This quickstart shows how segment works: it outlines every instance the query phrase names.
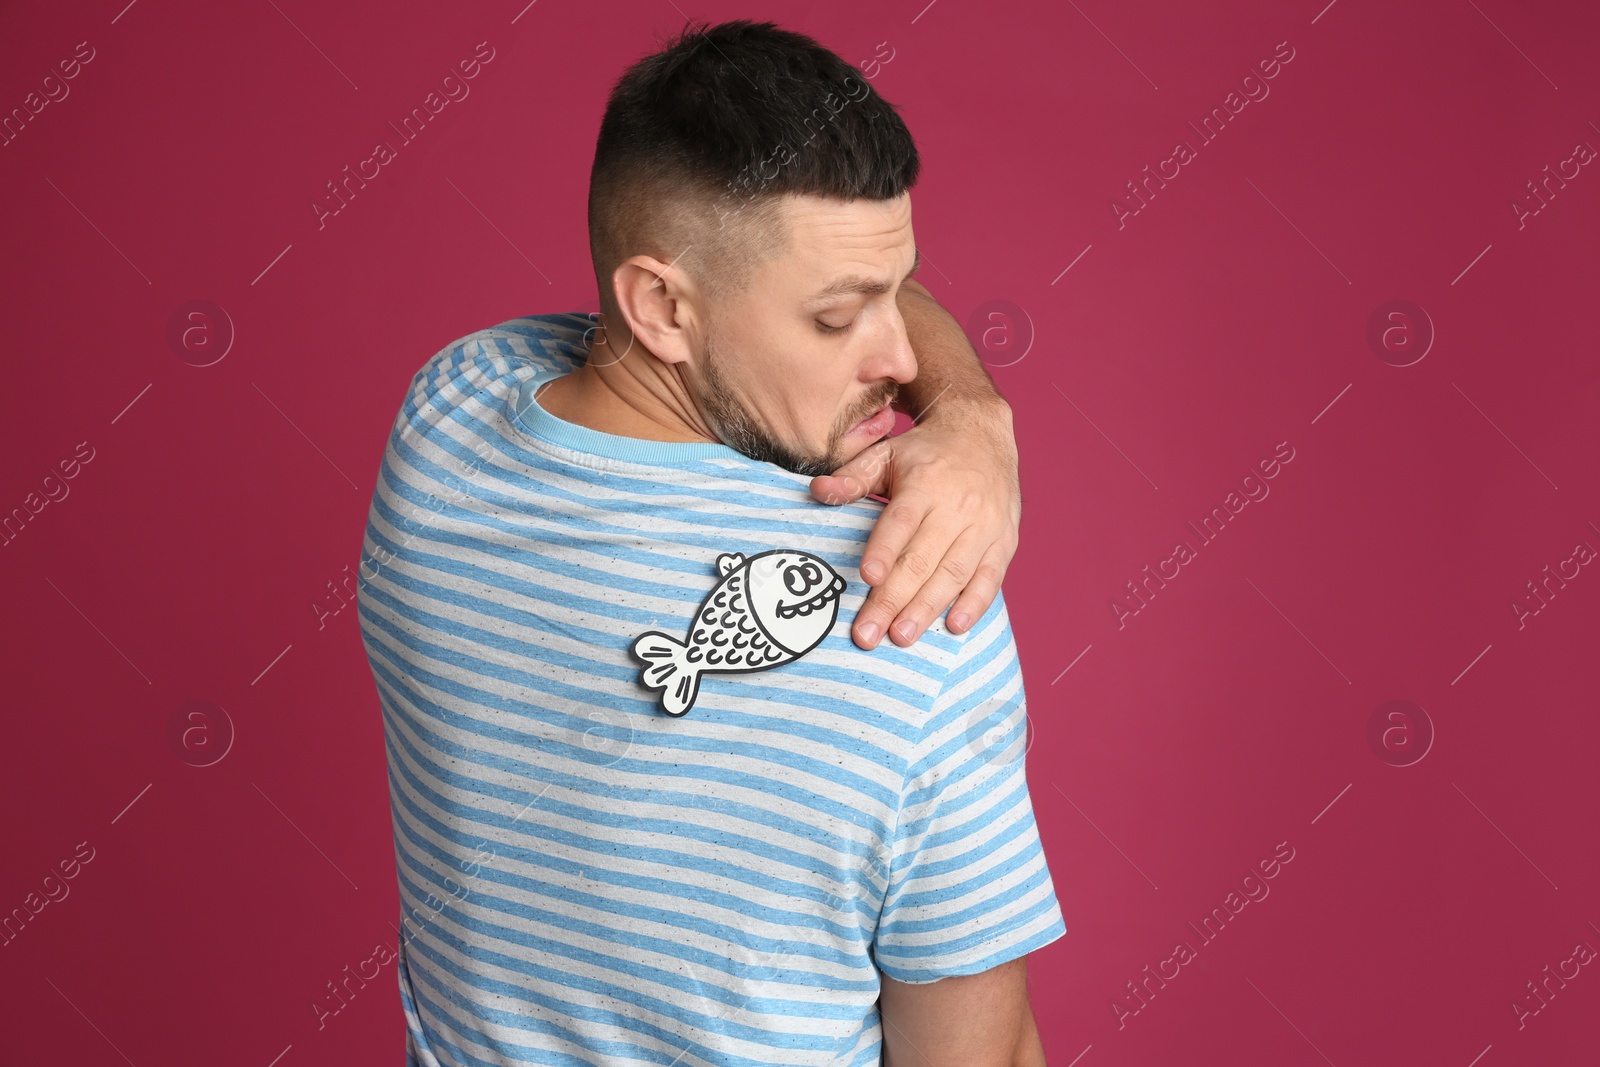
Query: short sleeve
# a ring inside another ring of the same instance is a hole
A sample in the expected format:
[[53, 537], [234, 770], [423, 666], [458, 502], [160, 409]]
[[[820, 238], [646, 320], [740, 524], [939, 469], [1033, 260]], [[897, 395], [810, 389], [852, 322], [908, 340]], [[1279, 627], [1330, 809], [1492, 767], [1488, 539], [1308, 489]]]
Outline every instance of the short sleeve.
[[521, 361], [536, 365], [541, 375], [559, 375], [575, 370], [586, 362], [590, 334], [599, 328], [596, 313], [569, 312], [556, 314], [532, 315], [507, 321], [473, 335], [483, 340], [497, 342], [501, 351]]
[[897, 825], [889, 844], [889, 881], [874, 943], [875, 964], [890, 979], [913, 984], [984, 971], [1041, 948], [1067, 932], [1036, 827], [1025, 771], [1028, 730], [1025, 692], [1014, 640], [1002, 594], [957, 649], [906, 773]]
[[[533, 378], [537, 383], [573, 371], [587, 362], [588, 332], [594, 325], [590, 313], [571, 312], [525, 316], [482, 329], [452, 341], [429, 358], [412, 378], [394, 426], [395, 432], [425, 433], [451, 416], [452, 412], [494, 382], [512, 378]], [[528, 368], [518, 374], [517, 366]]]

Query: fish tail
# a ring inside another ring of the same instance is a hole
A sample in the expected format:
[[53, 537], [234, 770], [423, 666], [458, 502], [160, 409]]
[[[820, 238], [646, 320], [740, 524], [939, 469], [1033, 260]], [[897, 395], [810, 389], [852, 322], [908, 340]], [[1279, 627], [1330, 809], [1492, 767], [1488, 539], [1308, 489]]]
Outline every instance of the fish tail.
[[663, 708], [670, 714], [679, 717], [688, 711], [697, 696], [702, 667], [689, 663], [686, 657], [690, 647], [686, 643], [656, 631], [647, 631], [637, 637], [631, 647], [632, 654], [647, 664], [641, 671], [641, 682], [649, 689], [660, 690]]

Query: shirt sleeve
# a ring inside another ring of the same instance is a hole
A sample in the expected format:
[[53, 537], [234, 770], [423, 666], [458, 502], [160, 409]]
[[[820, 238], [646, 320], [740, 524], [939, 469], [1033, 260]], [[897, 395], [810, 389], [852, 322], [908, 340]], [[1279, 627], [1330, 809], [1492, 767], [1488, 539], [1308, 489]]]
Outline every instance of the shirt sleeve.
[[1065, 926], [1037, 830], [1025, 775], [1028, 732], [1025, 693], [1015, 643], [1002, 593], [958, 648], [906, 773], [897, 825], [887, 847], [888, 885], [874, 943], [875, 962], [882, 973], [895, 980], [915, 984], [985, 971], [1040, 948], [1065, 934]]
[[589, 330], [595, 326], [593, 313], [573, 312], [524, 316], [481, 329], [452, 341], [429, 358], [413, 376], [394, 425], [394, 432], [425, 433], [451, 416], [452, 412], [494, 382], [517, 376], [517, 364], [534, 368], [520, 376], [541, 380], [577, 369], [587, 361]]
[[567, 373], [586, 363], [591, 334], [600, 330], [597, 313], [570, 312], [555, 314], [532, 315], [506, 321], [481, 332], [477, 336], [502, 342], [508, 353], [523, 361], [533, 363], [542, 372]]

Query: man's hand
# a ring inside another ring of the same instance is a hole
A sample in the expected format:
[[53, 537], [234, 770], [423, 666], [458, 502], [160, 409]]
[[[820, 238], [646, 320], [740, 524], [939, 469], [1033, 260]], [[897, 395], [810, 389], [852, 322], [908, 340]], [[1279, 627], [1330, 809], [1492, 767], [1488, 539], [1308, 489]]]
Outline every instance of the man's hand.
[[842, 505], [871, 493], [889, 500], [874, 527], [862, 556], [861, 573], [872, 588], [853, 625], [853, 635], [860, 648], [873, 649], [886, 631], [898, 645], [910, 646], [946, 608], [951, 608], [947, 627], [954, 633], [964, 632], [991, 606], [1018, 545], [1021, 499], [1010, 407], [998, 397], [977, 401], [945, 397], [908, 430], [872, 446], [833, 473], [813, 479], [810, 490], [820, 502]]

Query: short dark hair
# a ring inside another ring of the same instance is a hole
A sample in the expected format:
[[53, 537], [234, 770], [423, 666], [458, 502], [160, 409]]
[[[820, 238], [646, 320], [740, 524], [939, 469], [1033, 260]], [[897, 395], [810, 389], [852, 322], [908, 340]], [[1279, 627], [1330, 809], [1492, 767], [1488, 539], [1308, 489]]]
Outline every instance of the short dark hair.
[[612, 88], [600, 128], [591, 173], [588, 213], [591, 248], [603, 312], [620, 326], [610, 276], [625, 258], [642, 253], [683, 265], [715, 296], [740, 293], [758, 262], [787, 250], [778, 200], [789, 193], [839, 199], [896, 199], [914, 185], [921, 165], [914, 141], [897, 111], [849, 63], [807, 36], [743, 18], [707, 27], [693, 20], [662, 50], [634, 62]]

